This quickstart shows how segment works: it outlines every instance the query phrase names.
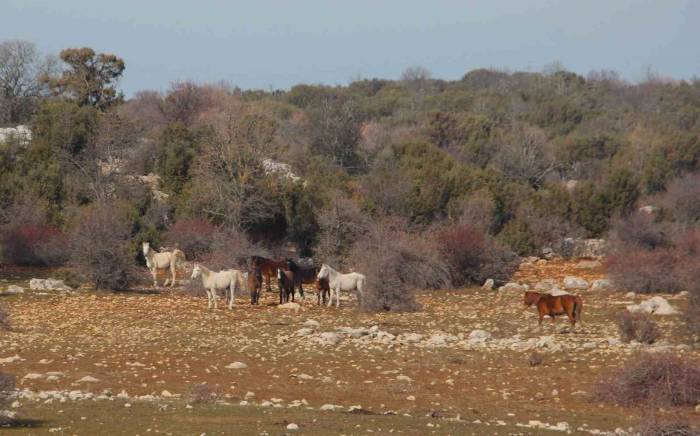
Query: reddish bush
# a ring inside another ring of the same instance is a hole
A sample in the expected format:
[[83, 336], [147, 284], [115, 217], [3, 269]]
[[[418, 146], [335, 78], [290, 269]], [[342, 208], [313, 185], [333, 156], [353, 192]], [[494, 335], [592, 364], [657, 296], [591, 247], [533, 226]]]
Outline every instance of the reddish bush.
[[478, 284], [489, 278], [502, 281], [508, 278], [516, 269], [515, 254], [499, 243], [480, 228], [467, 224], [459, 224], [454, 226], [442, 228], [436, 233], [440, 252], [450, 267], [452, 275], [452, 280], [455, 285]]
[[21, 224], [7, 229], [2, 236], [3, 258], [8, 262], [16, 265], [29, 266], [52, 266], [62, 264], [67, 260], [66, 239], [63, 233], [55, 226], [39, 224]]
[[180, 219], [166, 232], [166, 240], [167, 244], [182, 250], [188, 260], [198, 260], [212, 250], [212, 245], [218, 228], [209, 222], [203, 219]]
[[700, 361], [668, 352], [666, 353], [641, 353], [633, 356], [622, 366], [601, 380], [596, 388], [596, 396], [599, 400], [612, 402], [626, 406], [652, 406], [656, 407], [675, 406], [695, 406], [700, 400]]
[[683, 289], [683, 283], [675, 273], [677, 258], [672, 249], [659, 249], [651, 251], [637, 248], [630, 248], [623, 251], [617, 251], [608, 257], [606, 264], [609, 276], [619, 288], [640, 293], [665, 292], [677, 292]]
[[651, 344], [655, 342], [660, 335], [658, 327], [649, 314], [634, 314], [624, 309], [618, 316], [617, 321], [618, 328], [621, 338], [624, 342], [628, 342], [635, 340], [641, 343]]

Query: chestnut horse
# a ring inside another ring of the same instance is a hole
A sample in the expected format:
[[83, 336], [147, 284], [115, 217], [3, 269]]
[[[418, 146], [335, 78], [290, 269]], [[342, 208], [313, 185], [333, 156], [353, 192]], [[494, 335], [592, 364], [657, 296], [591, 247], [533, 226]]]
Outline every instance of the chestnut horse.
[[538, 326], [540, 326], [545, 315], [550, 316], [554, 325], [556, 316], [566, 314], [571, 322], [572, 328], [575, 327], [576, 321], [580, 321], [581, 317], [581, 312], [583, 304], [582, 300], [579, 296], [566, 294], [567, 295], [559, 295], [555, 296], [531, 291], [524, 292], [524, 310], [534, 304], [538, 310], [539, 319]]
[[258, 256], [250, 256], [250, 269], [259, 268], [261, 273], [265, 280], [267, 292], [272, 292], [271, 285], [270, 286], [271, 277], [277, 275], [277, 270], [281, 268], [286, 270], [287, 266], [286, 260], [273, 260]]
[[262, 275], [259, 267], [253, 267], [248, 273], [247, 282], [247, 286], [250, 293], [251, 301], [251, 305], [255, 305], [259, 304], [259, 300], [260, 294], [262, 287]]

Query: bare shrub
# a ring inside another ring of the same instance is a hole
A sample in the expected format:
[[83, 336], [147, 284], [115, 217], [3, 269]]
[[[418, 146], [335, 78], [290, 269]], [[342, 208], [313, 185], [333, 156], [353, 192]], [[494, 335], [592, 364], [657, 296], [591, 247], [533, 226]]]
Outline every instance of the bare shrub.
[[178, 248], [183, 251], [188, 260], [195, 260], [199, 259], [204, 255], [210, 252], [214, 241], [214, 237], [218, 230], [216, 226], [205, 220], [196, 219], [182, 219], [177, 221], [166, 233], [165, 239], [168, 244]]
[[71, 234], [71, 263], [78, 272], [92, 281], [97, 289], [118, 290], [126, 290], [135, 279], [135, 271], [132, 263], [134, 255], [131, 251], [130, 230], [130, 223], [123, 217], [118, 205], [96, 205], [87, 207], [79, 212], [77, 222]]
[[3, 247], [3, 256], [6, 261], [12, 264], [26, 266], [53, 266], [62, 264], [67, 258], [67, 253], [65, 249], [65, 235], [55, 226], [36, 224], [19, 224], [5, 230], [0, 243]]
[[635, 432], [641, 436], [693, 436], [698, 434], [689, 424], [686, 417], [675, 416], [668, 418], [660, 418], [653, 414], [649, 414], [651, 415], [645, 419], [635, 427]]
[[[0, 409], [7, 407], [11, 399], [12, 394], [15, 389], [16, 383], [15, 376], [8, 374], [0, 372]], [[0, 425], [4, 424], [8, 421], [8, 417], [0, 411]]]
[[407, 232], [405, 222], [397, 220], [383, 219], [371, 225], [369, 231], [354, 245], [350, 255], [350, 261], [357, 271], [367, 275], [367, 284], [364, 297], [360, 303], [363, 310], [376, 311], [414, 311], [420, 308], [414, 297], [414, 290], [450, 286], [449, 268], [443, 261], [438, 250], [428, 242], [431, 238], [420, 238]]
[[452, 226], [444, 227], [437, 231], [437, 239], [441, 255], [449, 265], [454, 285], [482, 284], [484, 280], [491, 278], [501, 281], [506, 280], [516, 269], [516, 256], [510, 250], [490, 236], [483, 229], [467, 224], [460, 224]]
[[8, 313], [4, 308], [4, 307], [0, 305], [0, 330], [9, 330], [11, 327], [10, 318]]
[[528, 360], [529, 366], [533, 367], [538, 366], [544, 363], [544, 356], [540, 353], [536, 352], [532, 352], [528, 358]]
[[667, 228], [663, 224], [656, 222], [653, 216], [647, 213], [637, 212], [624, 219], [621, 219], [615, 222], [610, 232], [610, 242], [612, 250], [622, 250], [638, 248], [651, 250], [670, 246], [670, 235]]
[[657, 353], [639, 353], [631, 357], [627, 362], [607, 376], [600, 380], [596, 388], [595, 395], [597, 399], [615, 403], [625, 406], [652, 406], [656, 407], [673, 406], [695, 406], [700, 400], [700, 362], [693, 358], [680, 356], [671, 352]]
[[316, 256], [335, 268], [345, 268], [348, 255], [353, 244], [361, 235], [365, 233], [370, 224], [369, 220], [354, 202], [335, 193], [337, 195], [328, 207], [321, 211], [318, 218], [320, 231], [315, 249]]
[[201, 404], [212, 403], [216, 401], [218, 396], [217, 390], [209, 384], [205, 383], [199, 383], [191, 386], [188, 391], [186, 397], [189, 403], [197, 404]]
[[673, 251], [668, 249], [661, 249], [650, 251], [642, 249], [635, 249], [631, 248], [622, 252], [616, 252], [608, 257], [606, 262], [609, 275], [617, 287], [640, 293], [665, 292], [677, 292], [683, 289], [683, 283], [674, 273], [677, 259]]
[[660, 332], [657, 325], [653, 320], [651, 315], [642, 313], [634, 313], [624, 310], [619, 313], [617, 319], [617, 324], [620, 335], [622, 341], [627, 342], [635, 340], [641, 343], [652, 344], [659, 338]]
[[700, 220], [700, 180], [700, 174], [689, 174], [673, 181], [669, 184], [666, 192], [661, 199], [661, 203], [665, 210], [667, 210], [675, 222], [684, 226], [696, 225]]

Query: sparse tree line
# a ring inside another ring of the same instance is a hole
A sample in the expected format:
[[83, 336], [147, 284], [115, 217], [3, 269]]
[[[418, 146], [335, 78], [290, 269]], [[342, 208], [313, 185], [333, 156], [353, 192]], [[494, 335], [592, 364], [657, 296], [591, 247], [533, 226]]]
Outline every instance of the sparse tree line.
[[[652, 77], [638, 85], [625, 82], [612, 72], [597, 72], [584, 77], [557, 67], [542, 73], [472, 70], [456, 81], [435, 79], [423, 68], [408, 69], [399, 80], [365, 79], [336, 87], [301, 84], [284, 91], [243, 90], [223, 84], [173, 83], [166, 93], [144, 90], [125, 100], [119, 91], [118, 79], [129, 70], [120, 57], [83, 48], [63, 50], [57, 57], [42, 57], [31, 43], [20, 41], [0, 42], [0, 125], [29, 124], [33, 135], [28, 145], [9, 140], [0, 145], [0, 215], [3, 262], [42, 265], [87, 265], [83, 256], [95, 240], [104, 241], [105, 252], [90, 254], [116, 260], [120, 273], [88, 276], [102, 287], [129, 287], [130, 267], [142, 261], [138, 248], [142, 242], [181, 247], [190, 259], [208, 259], [222, 266], [252, 252], [272, 252], [284, 245], [294, 246], [300, 255], [314, 257], [348, 270], [366, 265], [372, 283], [372, 271], [393, 270], [380, 287], [408, 288], [474, 284], [488, 278], [507, 279], [518, 255], [538, 254], [543, 247], [556, 248], [565, 236], [602, 237], [636, 219], [638, 207], [649, 204], [660, 208], [648, 218], [665, 229], [666, 251], [697, 225], [696, 196], [679, 198], [678, 187], [700, 167], [700, 81], [673, 81]], [[265, 171], [263, 159], [289, 163], [299, 181]], [[406, 264], [419, 264], [420, 280], [402, 269]], [[395, 306], [415, 307], [411, 299]], [[657, 250], [635, 245], [635, 250]], [[382, 300], [377, 306], [392, 308]]]

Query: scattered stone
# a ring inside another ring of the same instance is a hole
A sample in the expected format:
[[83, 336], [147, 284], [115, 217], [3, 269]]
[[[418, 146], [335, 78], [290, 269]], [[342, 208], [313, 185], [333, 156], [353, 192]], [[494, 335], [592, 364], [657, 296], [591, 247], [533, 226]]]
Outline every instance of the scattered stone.
[[574, 290], [583, 290], [588, 289], [589, 285], [587, 281], [581, 278], [573, 276], [569, 276], [564, 278], [564, 288], [569, 291]]
[[77, 381], [80, 383], [92, 383], [99, 382], [100, 380], [94, 377], [90, 376], [86, 376]]
[[19, 355], [15, 354], [16, 355], [5, 358], [0, 358], [0, 364], [12, 363], [18, 361], [22, 360]]
[[613, 289], [612, 283], [610, 280], [606, 279], [596, 279], [598, 280], [594, 280], [591, 286], [591, 291], [608, 291]]
[[226, 366], [227, 369], [244, 369], [248, 367], [248, 365], [242, 362], [240, 362], [236, 361]]
[[10, 285], [4, 292], [4, 294], [9, 295], [14, 295], [23, 294], [25, 291], [25, 289], [19, 286], [15, 285]]
[[50, 291], [71, 291], [72, 289], [65, 284], [62, 280], [52, 279], [42, 279], [34, 278], [30, 280], [29, 286], [31, 290]]
[[301, 305], [297, 303], [293, 302], [289, 302], [287, 303], [281, 304], [277, 306], [278, 308], [279, 309], [292, 311], [296, 313], [297, 312], [301, 309]]
[[477, 330], [470, 332], [468, 340], [470, 344], [482, 344], [491, 338], [491, 333], [487, 331], [483, 330]]
[[314, 330], [311, 328], [304, 328], [297, 330], [295, 333], [296, 336], [308, 336], [314, 333]]
[[308, 319], [303, 323], [304, 327], [311, 328], [313, 329], [316, 328], [320, 327], [320, 323], [317, 321], [312, 319]]
[[34, 380], [43, 378], [44, 376], [43, 374], [35, 373], [27, 373], [23, 378], [23, 379], [30, 380]]
[[540, 292], [548, 292], [554, 288], [558, 287], [557, 281], [553, 279], [546, 279], [539, 281], [534, 287], [535, 291]]
[[600, 261], [596, 260], [581, 260], [576, 266], [577, 268], [582, 269], [590, 270], [594, 269], [598, 269], [602, 267], [602, 263]]
[[554, 296], [565, 295], [569, 295], [569, 292], [562, 290], [557, 286], [554, 287], [548, 291], [549, 294]]
[[324, 332], [319, 335], [319, 342], [324, 345], [334, 345], [338, 344], [341, 340], [341, 336], [334, 332]]
[[522, 285], [518, 283], [512, 282], [510, 282], [505, 285], [499, 288], [498, 291], [500, 292], [504, 292], [521, 293], [527, 290], [529, 288], [525, 285]]
[[287, 430], [294, 431], [299, 430], [299, 426], [297, 424], [293, 423], [289, 423], [286, 428]]
[[486, 280], [482, 286], [482, 289], [489, 291], [493, 290], [494, 284], [494, 280], [490, 278]]
[[628, 305], [626, 309], [633, 313], [648, 313], [658, 315], [675, 315], [678, 311], [669, 304], [667, 300], [660, 296], [655, 296], [637, 305]]
[[400, 381], [410, 382], [414, 381], [411, 378], [405, 375], [399, 375], [395, 378]]

